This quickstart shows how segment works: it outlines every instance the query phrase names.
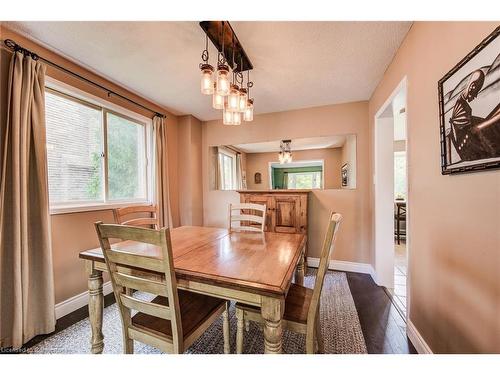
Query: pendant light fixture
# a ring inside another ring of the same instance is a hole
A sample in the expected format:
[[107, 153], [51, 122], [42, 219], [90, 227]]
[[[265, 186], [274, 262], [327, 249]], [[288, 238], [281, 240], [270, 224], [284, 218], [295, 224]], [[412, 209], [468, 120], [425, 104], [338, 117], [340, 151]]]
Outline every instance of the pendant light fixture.
[[233, 125], [241, 125], [241, 117], [242, 117], [240, 112], [233, 112]]
[[208, 63], [209, 59], [208, 42], [208, 36], [206, 36], [205, 50], [202, 53], [202, 59], [203, 63], [200, 63], [201, 77], [201, 93], [207, 95], [213, 94], [214, 90], [214, 86], [213, 77], [214, 67]]
[[225, 27], [224, 20], [222, 23], [222, 51], [218, 55], [218, 64], [216, 78], [216, 83], [215, 92], [221, 96], [225, 96], [229, 95], [230, 90], [229, 73], [229, 68], [226, 64], [226, 60], [224, 56], [224, 49]]
[[[202, 63], [200, 63], [201, 77], [201, 92], [205, 95], [212, 95], [212, 108], [223, 110], [223, 123], [226, 125], [240, 125], [243, 120], [248, 122], [253, 120], [253, 116], [254, 100], [249, 98], [249, 91], [253, 84], [249, 79], [249, 70], [254, 69], [252, 65], [236, 36], [228, 21], [204, 21], [199, 23], [206, 35], [205, 44], [205, 48], [202, 53]], [[213, 42], [218, 51], [216, 71], [209, 63], [208, 38]], [[244, 85], [244, 79], [243, 72], [247, 70], [247, 77], [246, 88]], [[230, 33], [229, 37], [231, 42], [226, 45], [226, 31]], [[235, 56], [236, 52], [239, 59], [239, 64], [235, 64]], [[232, 54], [232, 61], [227, 58], [228, 52]], [[232, 80], [228, 77], [232, 73]]]
[[291, 141], [292, 140], [282, 140], [280, 143], [280, 149], [279, 156], [278, 154], [280, 164], [284, 164], [292, 162]]
[[224, 109], [225, 98], [228, 98], [218, 94], [215, 89], [216, 85], [215, 81], [213, 84], [214, 93], [213, 91], [213, 96], [212, 105], [214, 109]]
[[253, 87], [253, 83], [250, 79], [250, 72], [248, 69], [247, 74], [247, 98], [246, 106], [244, 112], [244, 121], [248, 122], [253, 121], [253, 107], [254, 99], [250, 99], [250, 88]]
[[226, 110], [231, 112], [235, 112], [239, 111], [239, 89], [238, 85], [232, 84], [231, 83], [231, 87], [230, 92], [228, 98]]
[[236, 112], [231, 112], [224, 109], [223, 112], [223, 124], [226, 125], [234, 125], [233, 116], [233, 114]]
[[[237, 74], [236, 74], [233, 69], [232, 78], [232, 83], [230, 87], [230, 90], [228, 98], [227, 105], [225, 109], [230, 112], [238, 112], [239, 110], [239, 97], [240, 93], [239, 86], [235, 83], [237, 83]], [[232, 43], [232, 52], [233, 50], [232, 57], [232, 65], [235, 66], [234, 53], [234, 38], [233, 36]]]
[[253, 99], [249, 99], [248, 98], [247, 103], [244, 113], [244, 121], [249, 122], [253, 121]]

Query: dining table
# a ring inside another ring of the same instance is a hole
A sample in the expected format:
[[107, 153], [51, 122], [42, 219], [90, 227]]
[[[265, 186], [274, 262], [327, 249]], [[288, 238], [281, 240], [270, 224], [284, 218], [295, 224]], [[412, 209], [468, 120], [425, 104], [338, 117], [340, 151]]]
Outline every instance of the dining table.
[[[178, 288], [184, 290], [260, 307], [264, 325], [264, 353], [281, 353], [283, 332], [282, 321], [285, 306], [284, 302], [292, 282], [303, 284], [305, 269], [306, 235], [301, 233], [249, 232], [237, 232], [222, 228], [194, 226], [181, 226], [170, 230], [173, 259]], [[103, 272], [108, 272], [101, 247], [80, 252], [79, 257], [84, 260], [88, 277], [89, 307], [89, 316], [91, 328], [91, 353], [102, 353], [104, 348], [103, 323], [104, 298], [103, 293]], [[161, 257], [161, 248], [148, 244], [132, 241], [114, 242], [111, 247], [117, 250], [152, 257]], [[136, 267], [122, 266], [120, 272], [147, 272]], [[159, 274], [150, 276], [165, 277]]]

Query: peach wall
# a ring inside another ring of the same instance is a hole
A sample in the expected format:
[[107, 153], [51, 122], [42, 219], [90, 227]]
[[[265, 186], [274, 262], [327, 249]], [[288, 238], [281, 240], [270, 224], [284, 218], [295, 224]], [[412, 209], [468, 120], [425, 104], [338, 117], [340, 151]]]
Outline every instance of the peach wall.
[[[411, 29], [369, 102], [370, 136], [370, 156], [373, 151], [373, 138], [374, 115], [403, 78], [407, 77], [408, 164], [409, 168], [409, 273], [410, 319], [432, 350], [441, 353], [486, 352], [500, 352], [500, 170], [448, 176], [440, 175], [440, 145], [437, 81], [498, 26], [498, 23], [464, 22], [416, 22]], [[370, 197], [373, 205], [373, 189]]]
[[209, 146], [272, 141], [279, 139], [353, 134], [357, 134], [358, 150], [357, 156], [358, 176], [358, 188], [353, 190], [332, 189], [313, 191], [309, 199], [309, 256], [318, 257], [325, 231], [329, 212], [334, 211], [341, 212], [345, 218], [339, 235], [337, 248], [333, 258], [341, 260], [366, 263], [371, 259], [369, 242], [371, 227], [371, 213], [369, 203], [369, 191], [370, 175], [368, 145], [368, 102], [355, 102], [268, 114], [256, 115], [253, 122], [237, 126], [224, 126], [221, 121], [203, 122], [203, 209], [204, 225], [223, 227], [227, 227], [227, 205], [231, 202], [239, 202], [239, 194], [231, 191], [218, 191], [209, 189], [209, 174], [208, 170]]
[[[293, 161], [324, 160], [324, 187], [330, 189], [338, 189], [341, 185], [341, 175], [340, 171], [342, 159], [342, 148], [328, 148], [326, 149], [320, 149], [293, 151]], [[248, 189], [271, 189], [269, 173], [269, 162], [277, 162], [277, 152], [269, 152], [267, 153], [248, 153], [246, 160], [247, 182]], [[262, 177], [262, 184], [255, 184], [254, 175], [256, 172], [260, 172]]]
[[[93, 225], [94, 221], [113, 222], [113, 216], [111, 210], [98, 211], [55, 215], [51, 215], [55, 293], [55, 302], [58, 303], [87, 290], [87, 280], [85, 275], [84, 264], [78, 257], [79, 251], [99, 246]], [[166, 109], [158, 106], [91, 72], [4, 27], [1, 27], [2, 45], [4, 39], [10, 38], [25, 47], [71, 70], [87, 77], [115, 91], [167, 115], [166, 121], [167, 125], [169, 171], [170, 176], [177, 176], [177, 118]], [[113, 97], [108, 98], [105, 92], [49, 67], [46, 74], [51, 77], [143, 115], [150, 116], [150, 113], [128, 103]], [[173, 225], [179, 225], [178, 189], [177, 178], [169, 178]], [[1, 65], [0, 70], [2, 87], [6, 84], [8, 77], [8, 67], [10, 60], [10, 53], [1, 48]], [[3, 106], [0, 120], [5, 121]], [[0, 102], [4, 103], [5, 96]]]

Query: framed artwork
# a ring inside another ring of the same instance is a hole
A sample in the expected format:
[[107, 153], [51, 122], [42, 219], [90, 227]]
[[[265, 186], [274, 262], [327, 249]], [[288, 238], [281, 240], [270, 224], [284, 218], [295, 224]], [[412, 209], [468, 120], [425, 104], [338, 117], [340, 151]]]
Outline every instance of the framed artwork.
[[348, 165], [347, 163], [341, 166], [341, 181], [342, 187], [347, 187], [348, 185]]
[[258, 172], [254, 174], [254, 183], [257, 184], [261, 184], [262, 180], [261, 174], [262, 173]]
[[500, 25], [466, 56], [449, 72], [438, 82], [440, 125], [441, 147], [441, 164], [442, 174], [461, 173], [500, 167]]

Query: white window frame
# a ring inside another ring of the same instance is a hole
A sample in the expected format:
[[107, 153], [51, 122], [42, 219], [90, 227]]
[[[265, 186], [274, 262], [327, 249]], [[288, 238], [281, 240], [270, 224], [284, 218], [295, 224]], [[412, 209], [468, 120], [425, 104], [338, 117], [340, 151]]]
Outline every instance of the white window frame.
[[103, 184], [104, 194], [103, 201], [87, 201], [80, 203], [72, 202], [56, 204], [52, 204], [49, 198], [50, 210], [50, 214], [53, 215], [67, 213], [91, 211], [106, 210], [132, 205], [153, 204], [154, 200], [155, 179], [154, 168], [154, 149], [152, 125], [152, 119], [146, 117], [129, 110], [57, 80], [50, 77], [46, 77], [45, 87], [97, 107], [102, 108], [102, 121], [103, 143], [104, 150], [107, 150], [107, 133], [106, 129], [107, 113], [113, 114], [144, 126], [145, 136], [145, 159], [146, 165], [144, 172], [146, 199], [141, 199], [109, 200], [108, 196], [107, 161], [108, 156], [106, 151], [103, 160]]
[[[231, 188], [229, 189], [221, 189], [226, 191], [235, 190], [237, 189], [237, 180], [236, 171], [237, 155], [236, 153], [223, 148], [218, 148], [218, 154], [223, 154], [231, 158], [232, 160], [232, 175], [233, 177], [231, 183]], [[223, 171], [221, 170], [220, 172], [222, 176], [223, 175]], [[220, 163], [219, 159], [217, 163]]]

